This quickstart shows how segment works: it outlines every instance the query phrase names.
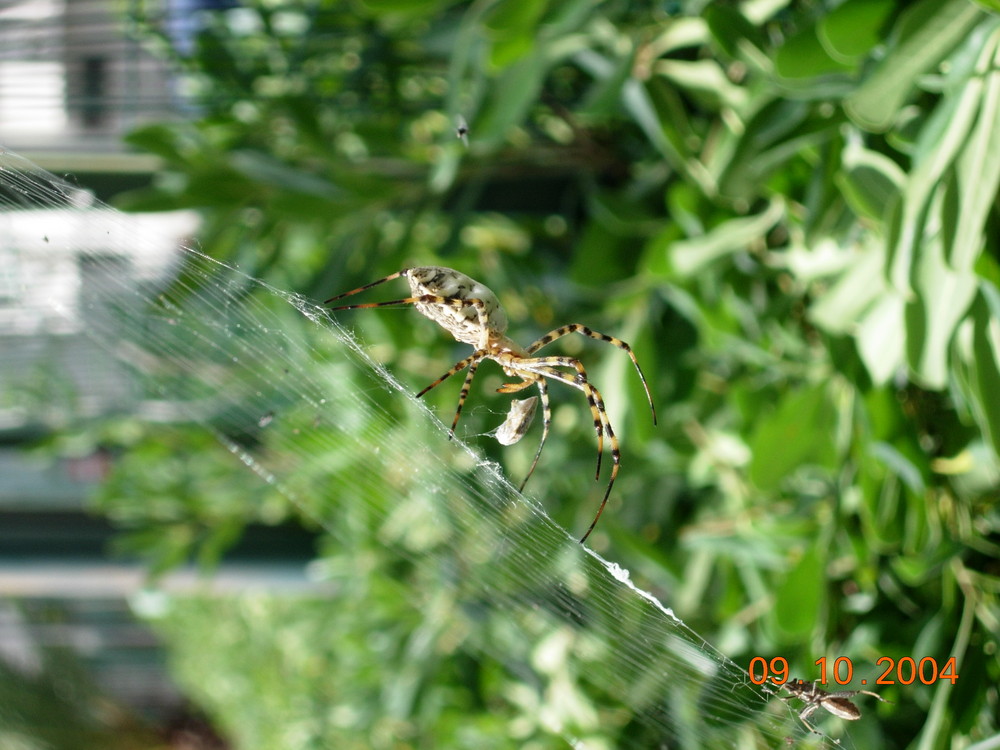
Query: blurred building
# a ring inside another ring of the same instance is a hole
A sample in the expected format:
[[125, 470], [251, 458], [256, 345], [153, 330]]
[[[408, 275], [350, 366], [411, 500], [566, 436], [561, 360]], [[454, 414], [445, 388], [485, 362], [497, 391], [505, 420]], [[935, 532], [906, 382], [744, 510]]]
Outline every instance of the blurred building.
[[[46, 674], [48, 654], [70, 655], [96, 689], [140, 715], [162, 720], [184, 702], [169, 682], [155, 636], [131, 615], [130, 601], [144, 586], [144, 570], [106, 555], [114, 531], [107, 522], [86, 512], [86, 497], [109, 471], [111, 458], [98, 452], [67, 453], [43, 449], [46, 442], [73, 419], [99, 417], [136, 408], [140, 398], [129, 371], [100, 342], [84, 334], [95, 327], [109, 331], [116, 288], [153, 288], [166, 284], [177, 269], [180, 246], [197, 227], [194, 214], [127, 215], [87, 205], [90, 192], [106, 200], [149, 179], [158, 166], [155, 158], [131, 151], [122, 139], [135, 126], [189, 114], [169, 65], [131, 36], [138, 10], [158, 13], [167, 36], [182, 48], [193, 43], [201, 14], [233, 5], [225, 0], [0, 0], [0, 146], [80, 185], [79, 206], [0, 209], [0, 702], [11, 706], [10, 695], [36, 695], [42, 709], [57, 710], [55, 693], [46, 693], [41, 685], [70, 678], [65, 665], [57, 675]], [[259, 585], [291, 592], [307, 585], [302, 568], [311, 546], [292, 530], [260, 528], [248, 532], [255, 557], [223, 565], [215, 585], [224, 589]], [[190, 573], [169, 578], [166, 585], [184, 589], [197, 585]], [[111, 230], [136, 238], [134, 243], [107, 242]]]
[[[108, 557], [109, 543], [115, 533], [110, 524], [88, 512], [86, 499], [111, 468], [111, 456], [87, 446], [67, 452], [51, 444], [62, 431], [81, 421], [137, 409], [141, 396], [130, 371], [108, 351], [114, 347], [115, 315], [139, 297], [116, 294], [116, 290], [166, 283], [176, 268], [180, 244], [197, 225], [192, 214], [124, 215], [105, 208], [80, 207], [0, 211], [0, 681], [21, 687], [0, 706], [0, 725], [9, 709], [23, 716], [46, 707], [59, 714], [73, 709], [55, 704], [58, 681], [85, 679], [91, 690], [76, 689], [79, 695], [100, 695], [155, 723], [175, 714], [184, 701], [167, 677], [158, 642], [150, 630], [132, 615], [129, 599], [145, 585], [141, 567]], [[137, 240], [125, 253], [118, 242], [109, 248], [111, 232], [127, 232]], [[104, 343], [89, 334], [96, 330], [110, 332]], [[53, 675], [53, 655], [58, 655], [58, 667]], [[7, 741], [0, 726], [0, 748]]]
[[128, 152], [121, 137], [138, 124], [176, 116], [176, 89], [168, 65], [145, 49], [131, 34], [129, 8], [139, 9], [137, 0], [0, 0], [0, 144], [29, 158], [51, 171], [150, 171], [155, 163], [148, 157]]

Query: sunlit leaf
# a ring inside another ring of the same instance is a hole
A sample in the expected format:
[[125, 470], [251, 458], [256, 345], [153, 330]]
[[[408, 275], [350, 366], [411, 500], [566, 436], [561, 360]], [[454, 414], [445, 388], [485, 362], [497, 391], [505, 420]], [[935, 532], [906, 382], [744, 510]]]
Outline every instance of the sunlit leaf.
[[1000, 0], [971, 0], [983, 8], [989, 11], [994, 12], [1000, 13]]
[[491, 46], [489, 61], [492, 68], [501, 70], [522, 58], [530, 52], [534, 46], [534, 38], [532, 33], [526, 33], [522, 35], [509, 35], [495, 41]]
[[880, 277], [884, 254], [876, 245], [860, 251], [849, 251], [849, 260], [845, 262], [846, 270], [819, 298], [810, 308], [809, 315], [812, 322], [829, 332], [840, 334], [850, 333], [875, 299], [884, 293], [885, 286]]
[[905, 361], [905, 345], [907, 333], [904, 324], [905, 302], [903, 296], [896, 293], [887, 293], [877, 302], [858, 323], [856, 337], [859, 353], [873, 382], [877, 385], [884, 385], [896, 374]]
[[832, 74], [843, 73], [851, 69], [851, 65], [831, 56], [818, 37], [816, 27], [808, 27], [789, 39], [780, 47], [775, 59], [775, 70], [778, 75], [790, 80], [815, 78]]
[[944, 227], [946, 231], [953, 227], [954, 239], [948, 246], [947, 260], [952, 267], [962, 269], [970, 268], [981, 251], [986, 217], [995, 203], [995, 197], [1000, 187], [1000, 69], [1000, 29], [997, 29], [984, 47], [984, 52], [977, 69], [982, 69], [985, 77], [980, 108], [977, 121], [971, 132], [959, 162], [959, 184], [955, 187], [953, 212], [961, 216], [953, 216], [953, 225]]
[[886, 219], [889, 205], [899, 199], [899, 193], [905, 183], [906, 176], [901, 168], [894, 161], [883, 154], [855, 145], [846, 148], [843, 157], [843, 169], [838, 175], [837, 183], [854, 211], [861, 217], [867, 217], [881, 222]]
[[942, 188], [942, 177], [950, 169], [955, 158], [966, 144], [980, 104], [983, 83], [980, 79], [970, 79], [961, 90], [948, 95], [936, 109], [920, 136], [915, 162], [907, 183], [899, 217], [899, 234], [889, 246], [888, 275], [898, 289], [908, 289], [916, 252], [924, 237], [934, 193]]
[[843, 62], [852, 62], [870, 53], [875, 46], [881, 42], [884, 31], [883, 27], [896, 5], [892, 0], [847, 0], [823, 18], [817, 28], [819, 38], [831, 56]]
[[676, 86], [714, 107], [727, 106], [741, 109], [745, 104], [748, 95], [745, 89], [729, 81], [722, 66], [715, 61], [708, 60], [692, 61], [668, 61], [664, 60], [657, 67], [657, 72]]
[[949, 260], [954, 257], [955, 249], [956, 235], [963, 230], [959, 229], [964, 222], [962, 214], [957, 174], [957, 168], [953, 165], [942, 178], [939, 191], [939, 208], [938, 213], [941, 227], [940, 231], [944, 257]]
[[943, 258], [943, 249], [940, 242], [929, 241], [924, 243], [920, 256], [916, 261], [913, 284], [914, 296], [905, 307], [907, 361], [919, 381], [928, 388], [945, 389], [949, 378], [949, 349], [955, 329], [964, 316], [976, 292], [978, 281], [973, 273], [955, 271], [947, 267]]
[[704, 236], [674, 243], [670, 250], [670, 260], [677, 273], [683, 276], [693, 275], [709, 263], [728, 254], [747, 249], [753, 241], [760, 241], [784, 213], [785, 207], [783, 202], [776, 197], [763, 212], [751, 217], [732, 219], [711, 230]]
[[889, 127], [913, 89], [919, 76], [932, 68], [967, 35], [971, 27], [981, 19], [981, 12], [966, 0], [923, 0], [907, 11], [900, 25], [900, 34], [889, 53], [880, 62], [877, 69], [858, 90], [844, 102], [845, 109], [863, 128], [874, 130], [884, 130]]

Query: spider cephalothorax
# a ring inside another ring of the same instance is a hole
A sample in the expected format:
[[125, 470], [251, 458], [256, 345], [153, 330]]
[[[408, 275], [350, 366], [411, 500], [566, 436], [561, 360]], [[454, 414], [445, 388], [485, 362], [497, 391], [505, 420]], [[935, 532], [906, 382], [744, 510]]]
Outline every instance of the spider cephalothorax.
[[[411, 297], [381, 302], [335, 307], [333, 311], [413, 304], [421, 314], [438, 323], [459, 341], [473, 346], [475, 350], [416, 395], [420, 397], [454, 374], [468, 368], [451, 428], [452, 434], [456, 427], [478, 366], [485, 358], [498, 362], [507, 376], [521, 380], [503, 385], [498, 391], [504, 393], [517, 393], [533, 385], [538, 389], [543, 415], [543, 431], [541, 440], [528, 473], [521, 485], [522, 490], [535, 468], [549, 432], [551, 415], [546, 378], [562, 382], [583, 392], [590, 408], [598, 441], [597, 476], [599, 478], [605, 434], [611, 445], [613, 465], [608, 486], [594, 520], [580, 541], [585, 541], [601, 516], [619, 470], [620, 454], [618, 441], [606, 414], [603, 396], [590, 381], [583, 364], [576, 358], [561, 356], [534, 356], [541, 348], [566, 335], [576, 333], [611, 344], [626, 352], [634, 364], [646, 393], [655, 425], [656, 413], [648, 386], [630, 345], [620, 339], [600, 333], [580, 324], [565, 325], [546, 334], [524, 349], [506, 336], [507, 318], [495, 294], [483, 284], [453, 269], [433, 266], [405, 269], [361, 287], [328, 299], [327, 303], [356, 294], [393, 279], [404, 277], [410, 285]], [[498, 432], [501, 441], [511, 445], [522, 437], [534, 413], [534, 403], [526, 399], [520, 402], [515, 401], [510, 414]]]

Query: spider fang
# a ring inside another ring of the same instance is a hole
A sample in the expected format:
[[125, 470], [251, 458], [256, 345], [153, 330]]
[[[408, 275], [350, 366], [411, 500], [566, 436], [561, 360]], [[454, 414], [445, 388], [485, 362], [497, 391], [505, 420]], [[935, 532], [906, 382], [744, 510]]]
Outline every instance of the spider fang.
[[[596, 477], [600, 476], [605, 436], [610, 443], [613, 464], [609, 481], [597, 513], [580, 542], [586, 541], [604, 510], [619, 470], [620, 462], [619, 443], [607, 415], [602, 394], [590, 381], [585, 367], [579, 359], [565, 356], [535, 356], [539, 350], [560, 338], [575, 333], [613, 345], [627, 354], [634, 365], [646, 394], [655, 425], [655, 408], [645, 377], [629, 344], [580, 324], [564, 325], [547, 333], [524, 349], [505, 334], [508, 321], [496, 295], [485, 285], [460, 272], [445, 267], [427, 266], [408, 268], [326, 300], [325, 304], [360, 293], [386, 282], [402, 277], [409, 283], [411, 296], [389, 301], [332, 307], [330, 311], [412, 305], [424, 316], [436, 322], [458, 341], [471, 345], [474, 351], [417, 394], [419, 398], [451, 376], [468, 368], [451, 428], [453, 435], [479, 364], [487, 358], [498, 363], [506, 375], [521, 381], [503, 385], [497, 392], [516, 393], [533, 386], [537, 387], [543, 415], [542, 437], [527, 475], [520, 487], [522, 491], [536, 466], [551, 426], [551, 411], [546, 380], [558, 381], [583, 392], [591, 412], [598, 444]], [[502, 443], [501, 435], [513, 443], [520, 439], [530, 424], [535, 408], [534, 397], [512, 403], [507, 419], [497, 430], [497, 439]]]

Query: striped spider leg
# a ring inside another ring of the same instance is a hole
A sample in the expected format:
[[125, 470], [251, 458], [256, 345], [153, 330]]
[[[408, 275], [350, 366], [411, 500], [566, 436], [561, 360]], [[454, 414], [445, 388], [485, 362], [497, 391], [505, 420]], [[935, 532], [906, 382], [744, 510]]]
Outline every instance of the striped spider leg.
[[416, 394], [416, 398], [420, 398], [434, 388], [456, 373], [468, 368], [468, 372], [462, 387], [457, 408], [449, 432], [449, 440], [453, 437], [464, 406], [465, 401], [470, 391], [472, 382], [479, 365], [488, 355], [483, 349], [454, 364], [447, 372]]
[[[518, 373], [524, 379], [518, 383], [504, 385], [496, 390], [500, 393], [512, 393], [519, 392], [534, 384], [538, 388], [543, 410], [543, 433], [530, 468], [518, 489], [522, 491], [537, 465], [541, 452], [549, 433], [551, 422], [551, 409], [547, 386], [542, 376], [531, 376], [527, 378], [522, 374]], [[479, 364], [483, 359], [491, 358], [486, 351], [479, 351], [458, 362], [443, 375], [415, 395], [419, 398], [451, 376], [468, 367], [469, 369], [461, 390], [458, 404], [449, 433], [449, 437], [453, 436], [470, 390], [472, 381]], [[510, 445], [519, 441], [529, 425], [534, 413], [533, 408], [530, 415], [509, 414], [507, 419], [497, 430], [498, 441], [505, 445]], [[505, 429], [513, 429], [512, 424], [515, 419], [521, 419], [520, 432], [516, 438], [506, 442], [501, 438]]]
[[[589, 382], [583, 365], [576, 359], [565, 357], [544, 357], [542, 358], [522, 358], [516, 367], [520, 369], [535, 373], [563, 382], [584, 392], [591, 410], [598, 439], [598, 453], [595, 479], [599, 479], [603, 447], [603, 435], [607, 435], [611, 446], [612, 460], [612, 469], [608, 484], [596, 515], [580, 541], [583, 544], [595, 527], [606, 506], [620, 467], [620, 450], [618, 441], [607, 415], [603, 397], [599, 390]], [[554, 369], [558, 366], [571, 366], [578, 371], [575, 375]]]
[[[579, 360], [567, 357], [526, 357], [510, 353], [494, 356], [487, 353], [477, 352], [471, 356], [458, 362], [447, 372], [419, 393], [419, 397], [457, 372], [469, 366], [469, 372], [464, 382], [452, 428], [452, 433], [456, 426], [469, 390], [476, 366], [485, 358], [495, 359], [503, 368], [506, 374], [523, 378], [520, 383], [506, 384], [497, 390], [503, 393], [517, 392], [534, 384], [538, 387], [543, 407], [543, 434], [531, 466], [519, 489], [523, 489], [535, 468], [548, 435], [551, 422], [551, 409], [544, 377], [563, 382], [584, 392], [591, 410], [598, 441], [598, 449], [595, 479], [599, 478], [603, 454], [604, 434], [608, 436], [611, 446], [613, 465], [610, 480], [595, 518], [580, 542], [585, 542], [604, 510], [620, 467], [620, 452], [618, 440], [607, 417], [603, 398], [598, 389], [590, 383], [585, 368]], [[553, 369], [558, 366], [575, 368], [576, 375]]]
[[527, 349], [525, 353], [529, 356], [556, 340], [572, 333], [579, 333], [587, 337], [604, 342], [609, 343], [625, 352], [631, 360], [637, 372], [645, 392], [651, 410], [654, 426], [657, 422], [655, 408], [647, 382], [639, 364], [630, 345], [620, 339], [596, 331], [582, 324], [568, 324], [560, 327], [546, 334], [533, 343]]
[[[533, 386], [537, 386], [543, 411], [543, 433], [533, 461], [521, 489], [536, 467], [551, 425], [551, 410], [546, 379], [557, 380], [583, 392], [590, 408], [598, 441], [597, 470], [595, 476], [599, 478], [606, 434], [611, 445], [613, 464], [609, 483], [596, 516], [580, 542], [587, 539], [604, 510], [619, 469], [620, 461], [619, 444], [607, 416], [603, 396], [590, 382], [582, 362], [574, 358], [561, 356], [539, 357], [532, 356], [541, 348], [570, 333], [576, 333], [611, 344], [626, 352], [634, 364], [646, 394], [655, 424], [656, 412], [646, 380], [630, 346], [622, 340], [600, 333], [580, 324], [567, 325], [551, 331], [524, 350], [506, 335], [507, 318], [495, 294], [485, 285], [455, 270], [436, 266], [408, 268], [327, 300], [327, 304], [401, 277], [407, 278], [412, 296], [389, 301], [333, 307], [331, 311], [407, 305], [412, 304], [421, 314], [438, 323], [457, 340], [475, 347], [474, 351], [417, 394], [419, 398], [453, 375], [468, 368], [451, 428], [453, 435], [479, 365], [485, 358], [497, 362], [507, 376], [519, 378], [519, 382], [504, 384], [497, 392], [516, 393]], [[497, 434], [513, 443], [520, 439], [530, 423], [534, 409], [533, 398], [515, 404]], [[565, 372], [558, 368], [571, 368], [573, 372]]]

